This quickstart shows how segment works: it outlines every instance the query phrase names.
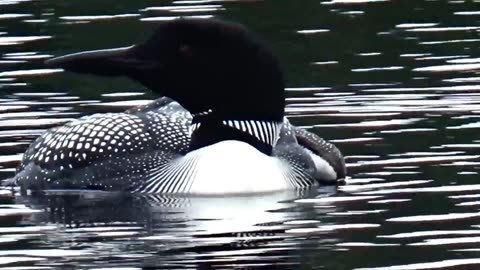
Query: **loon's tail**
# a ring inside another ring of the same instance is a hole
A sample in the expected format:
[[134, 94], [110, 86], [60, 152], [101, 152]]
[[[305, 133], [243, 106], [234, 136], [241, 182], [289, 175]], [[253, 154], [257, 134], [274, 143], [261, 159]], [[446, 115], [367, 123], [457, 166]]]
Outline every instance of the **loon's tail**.
[[11, 200], [15, 198], [13, 186], [14, 188], [16, 185], [16, 179], [17, 178], [13, 177], [12, 178], [8, 178], [3, 180], [0, 180], [0, 203], [5, 203], [10, 204]]
[[13, 178], [9, 178], [2, 180], [0, 180], [0, 189], [7, 187], [12, 187], [16, 186], [16, 177], [11, 177]]
[[300, 128], [294, 127], [295, 136], [299, 144], [305, 147], [328, 162], [334, 169], [337, 174], [337, 184], [345, 184], [345, 180], [347, 175], [346, 167], [343, 155], [337, 147], [333, 144], [327, 141], [315, 134], [306, 130]]

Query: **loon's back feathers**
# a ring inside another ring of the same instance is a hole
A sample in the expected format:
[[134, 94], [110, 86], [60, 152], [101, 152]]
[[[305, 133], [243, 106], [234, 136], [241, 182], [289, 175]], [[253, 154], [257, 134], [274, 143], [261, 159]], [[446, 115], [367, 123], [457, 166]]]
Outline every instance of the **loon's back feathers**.
[[138, 192], [223, 194], [268, 191], [308, 187], [320, 182], [332, 184], [345, 177], [345, 163], [338, 149], [312, 133], [292, 126], [284, 116], [285, 99], [283, 75], [277, 59], [265, 44], [241, 25], [217, 20], [181, 19], [161, 24], [151, 38], [146, 41], [130, 47], [76, 53], [48, 60], [47, 64], [69, 71], [106, 76], [126, 76], [139, 82], [153, 91], [165, 96], [149, 104], [133, 108], [121, 113], [96, 114], [48, 131], [37, 139], [26, 152], [14, 181], [24, 189], [60, 189], [69, 188], [115, 190], [129, 190]]
[[143, 105], [135, 106], [126, 110], [125, 109], [125, 113], [135, 114], [142, 113], [148, 113], [150, 112], [155, 113], [159, 113], [174, 117], [191, 121], [192, 117], [190, 113], [178, 103], [172, 99], [167, 97], [162, 97]]

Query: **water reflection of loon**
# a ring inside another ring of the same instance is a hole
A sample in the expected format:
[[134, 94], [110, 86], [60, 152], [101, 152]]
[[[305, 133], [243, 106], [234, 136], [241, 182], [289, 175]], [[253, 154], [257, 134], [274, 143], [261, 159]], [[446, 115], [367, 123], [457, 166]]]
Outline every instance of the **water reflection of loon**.
[[[312, 218], [304, 216], [304, 210], [298, 210], [298, 204], [293, 203], [295, 199], [329, 194], [335, 193], [335, 187], [326, 187], [319, 190], [311, 191], [307, 194], [299, 191], [286, 191], [254, 195], [231, 196], [227, 199], [218, 197], [197, 196], [151, 195], [83, 191], [69, 192], [60, 191], [37, 196], [17, 196], [17, 203], [26, 205], [31, 208], [44, 210], [25, 219], [28, 223], [42, 225], [55, 223], [61, 225], [56, 233], [47, 233], [43, 236], [49, 238], [47, 242], [55, 245], [66, 238], [79, 243], [88, 242], [92, 252], [96, 252], [96, 248], [104, 250], [111, 242], [116, 252], [111, 252], [126, 255], [136, 252], [136, 244], [143, 254], [146, 248], [162, 259], [150, 261], [146, 260], [145, 264], [160, 265], [161, 260], [177, 260], [179, 264], [188, 264], [188, 260], [199, 262], [220, 259], [219, 265], [228, 264], [228, 258], [234, 259], [240, 265], [245, 258], [252, 262], [254, 256], [259, 263], [266, 262], [279, 263], [286, 259], [295, 262], [290, 257], [298, 253], [296, 240], [298, 234], [288, 234], [287, 230], [299, 227], [300, 221]], [[330, 208], [325, 210], [337, 211]]]
[[336, 147], [311, 133], [291, 125], [284, 116], [284, 80], [277, 60], [266, 46], [240, 25], [214, 20], [181, 19], [162, 24], [148, 41], [130, 47], [78, 53], [49, 60], [49, 64], [69, 71], [109, 76], [127, 76], [140, 82], [152, 90], [166, 96], [149, 105], [132, 109], [124, 113], [93, 115], [49, 131], [36, 140], [26, 152], [18, 172], [12, 181], [25, 189], [80, 189], [125, 190], [147, 193], [224, 194], [278, 191], [308, 187], [319, 183], [336, 184], [345, 177], [346, 172], [343, 157]]

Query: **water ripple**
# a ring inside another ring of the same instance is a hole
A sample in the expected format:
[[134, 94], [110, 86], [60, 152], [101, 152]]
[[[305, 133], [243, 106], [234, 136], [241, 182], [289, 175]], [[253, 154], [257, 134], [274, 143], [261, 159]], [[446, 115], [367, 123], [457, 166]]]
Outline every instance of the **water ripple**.
[[3, 13], [5, 14], [0, 14], [0, 20], [11, 19], [22, 18], [34, 16], [32, 14], [16, 13]]
[[395, 222], [425, 222], [446, 221], [452, 221], [462, 219], [467, 219], [476, 217], [480, 216], [480, 213], [447, 213], [449, 214], [429, 215], [408, 216], [393, 218], [386, 219], [386, 221]]
[[8, 71], [0, 72], [0, 77], [12, 77], [31, 76], [42, 76], [47, 74], [51, 74], [61, 72], [64, 70], [62, 69], [34, 69], [32, 70], [22, 70]]
[[49, 36], [13, 36], [1, 37], [0, 35], [0, 46], [20, 45], [21, 45], [28, 42], [51, 39], [53, 37]]
[[475, 258], [473, 259], [462, 259], [444, 260], [432, 262], [400, 265], [389, 266], [385, 267], [361, 268], [356, 268], [353, 270], [412, 270], [435, 269], [443, 269], [449, 267], [461, 266], [470, 265], [475, 265], [480, 264], [480, 258]]
[[115, 20], [119, 19], [132, 18], [138, 17], [141, 15], [139, 14], [120, 14], [116, 15], [98, 15], [78, 16], [63, 16], [58, 18], [64, 20], [69, 21], [90, 21], [111, 20]]
[[295, 203], [310, 203], [325, 204], [341, 202], [349, 202], [363, 200], [369, 200], [374, 199], [381, 198], [381, 196], [351, 196], [345, 197], [337, 196], [335, 197], [326, 197], [307, 199], [301, 199], [295, 200]]
[[332, 1], [327, 1], [321, 2], [321, 4], [326, 5], [338, 5], [355, 4], [364, 4], [382, 2], [387, 2], [391, 0], [330, 0]]

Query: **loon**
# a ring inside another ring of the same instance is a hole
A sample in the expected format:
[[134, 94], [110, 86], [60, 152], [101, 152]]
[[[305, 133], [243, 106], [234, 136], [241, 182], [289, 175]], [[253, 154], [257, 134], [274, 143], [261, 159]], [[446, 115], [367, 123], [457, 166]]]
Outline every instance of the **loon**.
[[122, 113], [93, 114], [49, 130], [34, 141], [26, 151], [14, 177], [9, 181], [24, 190], [81, 189], [166, 194], [243, 194], [307, 188], [320, 184], [339, 184], [347, 176], [342, 153], [332, 144], [312, 133], [292, 125], [285, 116], [285, 89], [283, 76], [278, 60], [262, 41], [240, 24], [213, 19], [182, 19], [162, 23], [148, 40], [128, 47], [81, 52], [46, 60], [47, 65], [73, 72], [105, 76], [125, 76], [137, 81], [152, 91], [164, 96], [149, 104], [132, 108]]

